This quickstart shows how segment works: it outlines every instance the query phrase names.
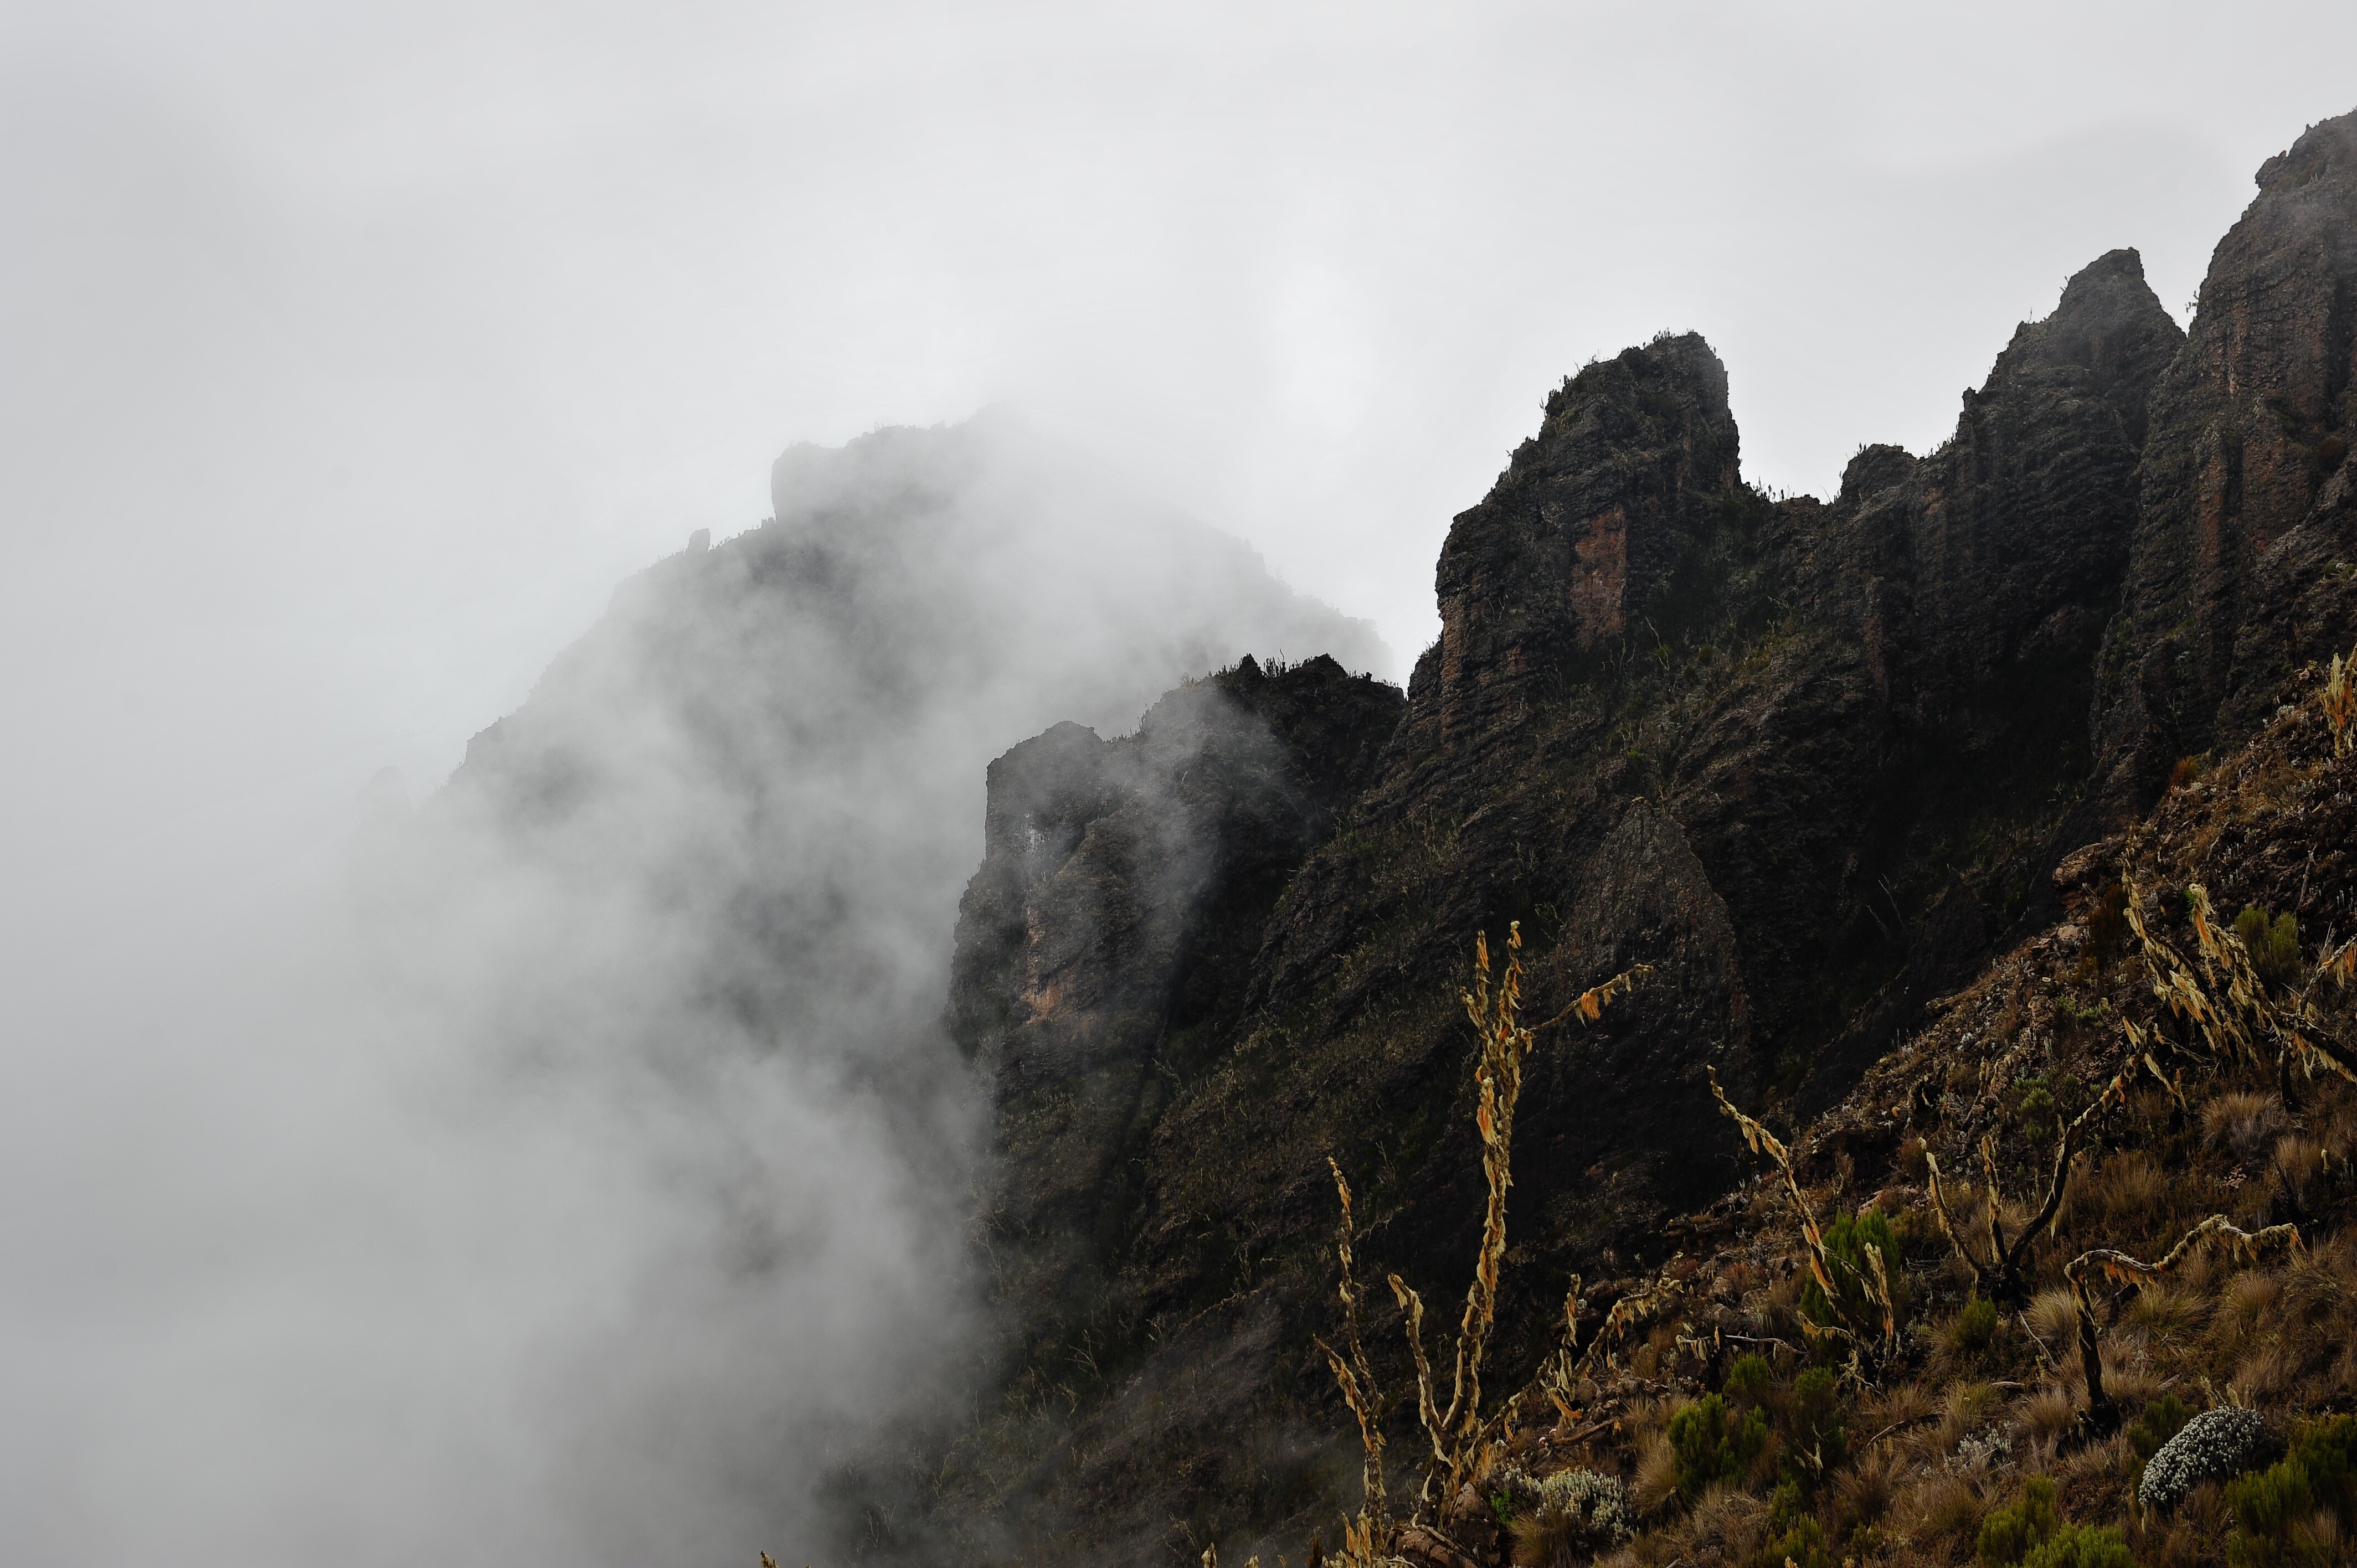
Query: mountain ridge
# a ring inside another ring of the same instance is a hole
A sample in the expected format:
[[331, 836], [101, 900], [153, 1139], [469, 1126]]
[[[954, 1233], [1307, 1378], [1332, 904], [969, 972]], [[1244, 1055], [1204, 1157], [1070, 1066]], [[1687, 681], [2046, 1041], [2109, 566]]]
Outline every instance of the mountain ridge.
[[[1351, 1424], [1309, 1335], [1331, 1331], [1331, 1155], [1360, 1189], [1362, 1278], [1472, 1254], [1480, 1177], [1454, 995], [1472, 933], [1525, 932], [1523, 988], [1536, 1016], [1630, 964], [1652, 965], [1643, 998], [1534, 1058], [1512, 1171], [1518, 1264], [1499, 1303], [1501, 1349], [1529, 1364], [1560, 1332], [1564, 1275], [1606, 1276], [1600, 1305], [1663, 1262], [1674, 1220], [1730, 1188], [1741, 1166], [1711, 1104], [1706, 1069], [1740, 1102], [1827, 1113], [1992, 959], [2066, 914], [2050, 872], [2070, 852], [2147, 811], [2179, 757], [2249, 736], [2295, 671], [2352, 636], [2347, 469], [2357, 115], [2312, 128], [2260, 174], [2261, 194], [2221, 246], [2189, 335], [2151, 295], [2134, 251], [2111, 251], [2072, 276], [2050, 316], [2021, 326], [1933, 453], [1862, 447], [1833, 500], [1770, 499], [1742, 483], [1725, 369], [1699, 337], [1666, 335], [1568, 377], [1483, 501], [1455, 518], [1435, 575], [1443, 633], [1415, 665], [1401, 718], [1370, 779], [1300, 861], [1257, 934], [1248, 974], [1215, 976], [1225, 1035], [1167, 1061], [1148, 1030], [1125, 1047], [1171, 1084], [1082, 1269], [1004, 1289], [999, 1309], [1030, 1325], [1012, 1385], [1035, 1402], [980, 1420], [955, 1446], [936, 1511], [967, 1555], [1027, 1540], [1031, 1561], [1167, 1562], [1227, 1540], [1303, 1540], [1353, 1491]], [[1020, 944], [985, 950], [962, 920], [960, 987], [1032, 961]], [[1000, 1182], [1021, 1187], [1039, 1154], [1006, 1123]], [[1375, 1333], [1377, 1371], [1395, 1389], [1411, 1377], [1391, 1333]], [[2235, 441], [2242, 489], [2198, 487]], [[1194, 981], [1178, 961], [1157, 972], [1172, 992]], [[1414, 1445], [1413, 1419], [1394, 1411], [1394, 1444]]]

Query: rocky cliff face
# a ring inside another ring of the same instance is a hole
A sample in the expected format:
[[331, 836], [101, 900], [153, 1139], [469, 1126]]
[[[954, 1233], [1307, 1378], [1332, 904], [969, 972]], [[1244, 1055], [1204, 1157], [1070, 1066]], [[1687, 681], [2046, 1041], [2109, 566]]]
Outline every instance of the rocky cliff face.
[[2347, 643], [2357, 605], [2350, 582], [2352, 484], [2345, 460], [2357, 421], [2357, 115], [2320, 123], [2257, 172], [2260, 194], [2219, 246], [2202, 287], [2189, 343], [2153, 393], [2141, 487], [2141, 509], [2120, 614], [2104, 646], [2096, 725], [2104, 800], [2115, 810], [2147, 804], [2179, 757], [2243, 739], [2265, 715], [2257, 710], [2286, 672]]
[[[2200, 360], [2122, 250], [2070, 278], [2052, 315], [2020, 328], [1935, 453], [1863, 448], [1833, 501], [1770, 501], [1742, 484], [1724, 368], [1699, 338], [1663, 338], [1566, 380], [1487, 498], [1454, 521], [1436, 576], [1444, 632], [1416, 667], [1400, 724], [1231, 950], [1217, 1007], [1180, 1031], [1125, 1002], [1114, 1025], [1089, 997], [1162, 995], [1179, 930], [1209, 907], [1191, 873], [1159, 884], [1176, 897], [1119, 956], [1080, 957], [1050, 891], [1013, 898], [1048, 778], [1096, 778], [1093, 743], [1051, 732], [994, 774], [993, 849], [962, 921], [956, 1011], [1017, 1021], [963, 1036], [985, 1053], [1039, 1042], [1000, 1079], [1011, 1192], [1039, 1160], [1103, 1176], [1004, 1200], [1054, 1234], [1002, 1299], [1028, 1327], [1017, 1382], [1036, 1402], [969, 1435], [960, 1507], [1035, 1543], [1041, 1560], [1147, 1561], [1283, 1522], [1293, 1536], [1348, 1483], [1347, 1421], [1308, 1341], [1330, 1317], [1331, 1155], [1361, 1192], [1361, 1277], [1396, 1268], [1431, 1296], [1459, 1289], [1480, 1210], [1461, 1016], [1453, 999], [1474, 931], [1523, 927], [1530, 1016], [1550, 1017], [1581, 989], [1635, 962], [1654, 972], [1630, 1006], [1544, 1038], [1524, 1090], [1513, 1173], [1516, 1264], [1500, 1309], [1504, 1358], [1531, 1358], [1555, 1332], [1566, 1273], [1599, 1280], [1591, 1305], [1678, 1242], [1668, 1222], [1724, 1189], [1737, 1168], [1706, 1101], [1706, 1068], [1749, 1101], [1827, 1105], [2052, 894], [2047, 872], [2102, 810], [2090, 713], [2109, 769], [2123, 768], [2115, 670], [2154, 619], [2174, 493], [2164, 477], [2186, 423], [2166, 395]], [[1121, 1043], [1121, 1084], [1096, 1131], [1077, 1108], [1035, 1111], [1080, 1078], [1037, 1075], [1060, 1036]], [[2330, 242], [2316, 239], [2282, 287], [2310, 300], [2343, 298]], [[1168, 1050], [1196, 1064], [1144, 1097], [1136, 1065]], [[2216, 689], [2226, 702], [2236, 639], [2266, 618], [2236, 612]], [[2330, 151], [2307, 156], [2308, 186], [2337, 177]], [[2338, 308], [2284, 308], [2323, 332]], [[1064, 1391], [1062, 1415], [1040, 1417], [1042, 1385]], [[2322, 505], [2321, 480], [2281, 505]]]
[[[1397, 691], [1323, 658], [1266, 671], [1250, 658], [1213, 679], [1172, 692], [1146, 714], [1135, 734], [1109, 742], [1077, 725], [1063, 724], [1008, 752], [990, 767], [986, 858], [962, 902], [950, 1023], [952, 1036], [993, 1075], [1007, 1156], [985, 1226], [1002, 1283], [1020, 1269], [1011, 1294], [1033, 1299], [1084, 1300], [1097, 1263], [1126, 1251], [1141, 1196], [1132, 1164], [1169, 1099], [1198, 1079], [1236, 1027], [1252, 957], [1269, 908], [1301, 859], [1329, 830], [1335, 810], [1361, 789], [1399, 714]], [[1057, 1326], [1053, 1311], [1026, 1325], [1034, 1335]]]

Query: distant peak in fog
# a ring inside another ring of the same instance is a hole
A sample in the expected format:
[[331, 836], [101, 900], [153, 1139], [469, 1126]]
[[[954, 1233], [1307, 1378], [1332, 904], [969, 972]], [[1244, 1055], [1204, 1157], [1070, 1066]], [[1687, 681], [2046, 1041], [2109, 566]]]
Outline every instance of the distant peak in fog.
[[[1244, 543], [1138, 491], [1002, 409], [954, 425], [880, 429], [835, 448], [792, 446], [774, 465], [775, 518], [718, 544], [703, 536], [624, 583], [599, 623], [555, 660], [524, 705], [479, 736], [434, 809], [390, 823], [374, 866], [367, 950], [393, 953], [406, 1032], [462, 1078], [550, 1084], [611, 1112], [552, 1127], [554, 1193], [621, 1186], [646, 1200], [607, 1254], [639, 1307], [558, 1355], [556, 1506], [622, 1556], [724, 1559], [759, 1534], [823, 1534], [813, 1497], [830, 1461], [957, 1402], [948, 1386], [974, 1364], [981, 1304], [965, 1260], [963, 1203], [983, 1159], [971, 1074], [940, 1025], [960, 892], [983, 857], [986, 770], [994, 757], [1062, 720], [1124, 733], [1169, 688], [1256, 655], [1384, 670], [1390, 658], [1370, 627], [1293, 592]], [[556, 1201], [543, 1224], [613, 1225]], [[595, 1147], [571, 1148], [572, 1127], [603, 1126]], [[671, 1423], [657, 1455], [640, 1434]]]

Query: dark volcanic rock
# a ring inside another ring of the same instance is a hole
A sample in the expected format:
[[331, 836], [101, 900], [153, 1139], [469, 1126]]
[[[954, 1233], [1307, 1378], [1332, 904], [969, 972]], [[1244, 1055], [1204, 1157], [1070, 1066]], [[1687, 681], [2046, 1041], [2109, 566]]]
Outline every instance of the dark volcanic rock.
[[994, 1076], [1006, 1158], [990, 1225], [993, 1237], [1049, 1269], [1074, 1269], [1113, 1242], [1134, 1209], [1135, 1193], [1114, 1170], [1141, 1117], [1153, 1112], [1146, 1090], [1149, 1069], [1195, 1070], [1190, 1043], [1233, 1025], [1244, 973], [1269, 903], [1368, 774], [1398, 714], [1399, 693], [1323, 657], [1269, 674], [1249, 657], [1234, 669], [1171, 693], [1146, 713], [1135, 735], [1109, 742], [1068, 723], [1014, 748], [989, 767], [985, 859], [961, 904], [950, 1020], [952, 1036]]
[[[1485, 500], [1455, 520], [1436, 575], [1444, 632], [1416, 667], [1404, 719], [1324, 835], [1271, 834], [1306, 860], [1232, 914], [1211, 918], [1210, 800], [1173, 809], [1174, 768], [1062, 729], [1012, 753], [993, 775], [993, 854], [970, 894], [959, 968], [963, 1036], [999, 1063], [1009, 1194], [996, 1217], [1032, 1329], [1008, 1411], [1084, 1352], [1099, 1392], [1071, 1398], [1073, 1430], [1025, 1449], [1010, 1412], [974, 1446], [979, 1491], [1088, 1520], [1070, 1548], [1092, 1561], [1150, 1560], [1165, 1549], [1285, 1520], [1346, 1485], [1345, 1420], [1307, 1338], [1330, 1317], [1331, 1154], [1360, 1188], [1363, 1276], [1395, 1268], [1437, 1304], [1462, 1288], [1482, 1207], [1458, 985], [1475, 930], [1524, 929], [1527, 1017], [1550, 1019], [1585, 987], [1637, 962], [1654, 973], [1597, 1025], [1550, 1027], [1528, 1072], [1513, 1161], [1515, 1267], [1501, 1298], [1501, 1361], [1525, 1367], [1555, 1334], [1567, 1272], [1618, 1273], [1656, 1258], [1667, 1219], [1714, 1197], [1738, 1175], [1739, 1144], [1710, 1105], [1704, 1069], [1753, 1106], [1807, 1085], [1809, 1103], [1837, 1096], [1934, 993], [1964, 977], [2035, 891], [2050, 897], [2049, 840], [2087, 772], [2091, 660], [2128, 556], [2146, 397], [2181, 341], [2130, 252], [2115, 252], [2072, 278], [2050, 318], [2022, 327], [1939, 451], [1861, 450], [1834, 502], [1771, 502], [1741, 485], [1724, 368], [1699, 338], [1663, 338], [1567, 380]], [[1227, 929], [1212, 1005], [1157, 1017], [1163, 998], [1193, 990], [1182, 929]], [[1180, 1342], [1230, 1371], [1179, 1407], [1139, 1391], [1181, 1387]], [[1392, 1387], [1410, 1386], [1397, 1332], [1379, 1320], [1369, 1343]], [[1239, 779], [1212, 791], [1275, 820], [1291, 820]], [[1148, 886], [1177, 901], [1159, 911], [1136, 903]]]
[[2137, 253], [2123, 249], [2102, 257], [2071, 280], [2052, 317], [2021, 328], [1980, 392], [1967, 392], [1954, 437], [1910, 475], [1914, 494], [1907, 542], [1921, 686], [1931, 701], [1951, 700], [2024, 658], [2082, 666], [2115, 600], [2135, 523], [2133, 473], [2146, 432], [2146, 405], [2156, 381], [2178, 353], [2184, 338], [2145, 284]]
[[1714, 507], [1738, 484], [1738, 441], [1727, 403], [1726, 370], [1700, 338], [1664, 338], [1591, 368], [1548, 397], [1541, 434], [1520, 447], [1489, 497], [1456, 519], [1439, 558], [1437, 586], [1443, 624], [1441, 640], [1419, 667], [1412, 697], [1411, 731], [1420, 740], [1480, 733], [1523, 715], [1532, 689], [1557, 682], [1581, 655], [1623, 648], [1649, 617], [1673, 616], [1683, 596], [1681, 575], [1714, 529]]
[[2101, 800], [2115, 811], [2148, 803], [2179, 757], [2243, 738], [2263, 714], [2256, 708], [2289, 669], [2349, 643], [2357, 617], [2348, 563], [2357, 553], [2346, 456], [2357, 422], [2357, 113], [2319, 124], [2258, 171], [2259, 195], [2215, 251], [2188, 343], [2153, 394], [2138, 522], [2120, 612], [2104, 644], [2095, 723]]
[[[961, 907], [949, 1025], [952, 1035], [995, 1078], [1002, 1154], [981, 1228], [998, 1305], [1017, 1329], [1018, 1391], [1085, 1388], [1112, 1401], [1071, 1432], [1053, 1420], [1011, 1414], [968, 1444], [960, 1460], [982, 1516], [1012, 1505], [1035, 1552], [1047, 1520], [1071, 1509], [1090, 1519], [1089, 1541], [1125, 1533], [1145, 1548], [1159, 1536], [1168, 1488], [1246, 1487], [1250, 1455], [1224, 1452], [1210, 1434], [1232, 1431], [1280, 1337], [1267, 1300], [1219, 1305], [1220, 1288], [1206, 1293], [1207, 1315], [1160, 1316], [1114, 1275], [1168, 1215], [1143, 1178], [1168, 1106], [1220, 1065], [1238, 1030], [1246, 978], [1269, 910], [1293, 871], [1369, 776], [1401, 712], [1401, 693], [1324, 658], [1266, 671], [1254, 660], [1168, 694], [1145, 715], [1135, 735], [1109, 742], [1064, 724], [1007, 753], [990, 767], [986, 857]], [[1154, 1367], [1115, 1384], [1146, 1333], [1169, 1341]], [[960, 1524], [970, 1548], [987, 1532], [971, 1518]], [[1181, 1448], [1199, 1456], [1174, 1473], [1166, 1462]], [[1131, 1473], [1142, 1455], [1155, 1473]]]

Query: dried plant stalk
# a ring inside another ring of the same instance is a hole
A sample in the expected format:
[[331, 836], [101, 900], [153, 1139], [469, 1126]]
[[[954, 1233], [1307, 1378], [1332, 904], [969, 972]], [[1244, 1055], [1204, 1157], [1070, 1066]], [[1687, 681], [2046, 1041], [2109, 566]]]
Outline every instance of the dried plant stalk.
[[2150, 931], [2143, 919], [2137, 890], [2130, 884], [2126, 915], [2139, 943], [2154, 995], [2173, 1015], [2185, 1022], [2218, 1058], [2263, 1060], [2260, 1041], [2273, 1042], [2287, 1090], [2290, 1067], [2296, 1061], [2308, 1077], [2325, 1070], [2357, 1083], [2357, 1053], [2336, 1039], [2317, 1003], [2319, 988], [2328, 980], [2341, 987], [2357, 978], [2357, 937], [2324, 953], [2298, 990], [2287, 993], [2272, 989], [2260, 978], [2244, 942], [2231, 928], [2215, 921], [2206, 886], [2194, 883], [2185, 890], [2199, 961], [2190, 961], [2172, 944]]
[[1555, 1406], [1560, 1419], [1568, 1423], [1577, 1415], [1571, 1402], [1577, 1364], [1575, 1360], [1579, 1300], [1583, 1282], [1580, 1274], [1573, 1273], [1565, 1299], [1563, 1337], [1557, 1350], [1543, 1363], [1532, 1385]]
[[[1460, 997], [1478, 1036], [1476, 1124], [1482, 1144], [1487, 1198], [1482, 1233], [1455, 1347], [1448, 1400], [1444, 1407], [1423, 1338], [1424, 1303], [1396, 1273], [1386, 1276], [1401, 1310], [1416, 1375], [1418, 1416], [1431, 1447], [1419, 1498], [1418, 1517], [1437, 1517], [1440, 1501], [1452, 1496], [1477, 1469], [1490, 1433], [1509, 1422], [1520, 1398], [1487, 1420], [1481, 1413], [1481, 1375], [1494, 1320], [1499, 1279], [1506, 1251], [1506, 1195], [1511, 1184], [1512, 1134], [1524, 1068], [1538, 1031], [1520, 1024], [1522, 971], [1519, 921], [1509, 925], [1507, 966], [1494, 981], [1486, 937], [1477, 936], [1474, 981]], [[1651, 968], [1640, 964], [1582, 993], [1541, 1029], [1573, 1017], [1590, 1023]], [[1389, 1520], [1363, 1513], [1356, 1534], [1346, 1527], [1346, 1552], [1361, 1540], [1370, 1552], [1388, 1540]], [[1349, 1368], [1329, 1349], [1328, 1354], [1349, 1401], [1354, 1381], [1363, 1394], [1370, 1387], [1361, 1364]], [[1373, 1427], [1361, 1416], [1362, 1434]]]
[[2357, 675], [2357, 651], [2345, 660], [2336, 652], [2330, 661], [2326, 683], [2321, 695], [2321, 707], [2333, 738], [2333, 753], [2336, 757], [2346, 757], [2357, 740], [2357, 735], [2352, 735], [2352, 721], [2357, 719], [2357, 681], [2352, 681], [2352, 675]]
[[1634, 1324], [1667, 1305], [1682, 1288], [1680, 1282], [1666, 1273], [1641, 1290], [1621, 1297], [1608, 1313], [1587, 1351], [1580, 1355], [1574, 1366], [1583, 1369], [1600, 1353], [1611, 1366], [1619, 1364], [1613, 1348]]
[[[1851, 1345], [1853, 1370], [1864, 1377], [1867, 1359], [1877, 1337], [1873, 1326], [1855, 1322], [1843, 1303], [1820, 1229], [1795, 1175], [1789, 1151], [1765, 1125], [1737, 1109], [1726, 1096], [1713, 1069], [1706, 1069], [1712, 1092], [1722, 1111], [1737, 1123], [1749, 1147], [1773, 1161], [1799, 1222], [1809, 1268], [1827, 1304], [1830, 1324], [1820, 1326], [1803, 1319], [1803, 1327], [1812, 1336], [1832, 1336]], [[1878, 1311], [1882, 1354], [1887, 1357], [1896, 1348], [1896, 1315], [1879, 1248], [1869, 1243], [1864, 1248], [1872, 1263], [1859, 1282], [1869, 1304]]]
[[2297, 1227], [2287, 1223], [2267, 1227], [2254, 1234], [2242, 1231], [2225, 1215], [2213, 1215], [2196, 1225], [2160, 1260], [2147, 1264], [2116, 1250], [2098, 1248], [2083, 1253], [2065, 1266], [2064, 1273], [2072, 1294], [2087, 1402], [2082, 1419], [2093, 1432], [2107, 1433], [2118, 1424], [2118, 1411], [2103, 1388], [2098, 1334], [2087, 1275], [2092, 1267], [2115, 1281], [2140, 1285], [2156, 1283], [2212, 1238], [2222, 1240], [2232, 1254], [2254, 1262], [2262, 1250], [2282, 1242], [2296, 1251], [2303, 1245]]
[[1338, 1163], [1329, 1156], [1341, 1208], [1336, 1245], [1340, 1274], [1339, 1290], [1344, 1311], [1344, 1338], [1348, 1359], [1320, 1338], [1314, 1341], [1327, 1358], [1344, 1399], [1359, 1423], [1364, 1451], [1362, 1503], [1360, 1520], [1372, 1536], [1388, 1529], [1388, 1511], [1383, 1464], [1384, 1443], [1382, 1422], [1385, 1403], [1367, 1360], [1360, 1331], [1361, 1292], [1354, 1276], [1354, 1228], [1352, 1196]]

